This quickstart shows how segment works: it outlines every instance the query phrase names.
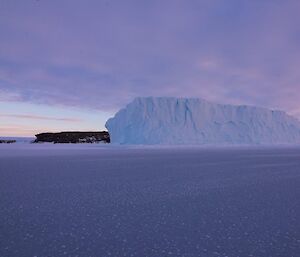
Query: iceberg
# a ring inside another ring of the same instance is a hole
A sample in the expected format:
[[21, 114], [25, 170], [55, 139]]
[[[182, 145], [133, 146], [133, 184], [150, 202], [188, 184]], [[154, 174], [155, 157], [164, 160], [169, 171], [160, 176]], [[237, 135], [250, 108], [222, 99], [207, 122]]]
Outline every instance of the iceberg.
[[109, 132], [112, 143], [123, 144], [214, 144], [224, 145], [231, 144], [244, 145], [261, 144], [295, 144], [300, 143], [300, 121], [282, 111], [277, 111], [259, 107], [242, 105], [238, 106], [212, 103], [202, 99], [194, 98], [150, 97], [140, 97], [135, 99], [124, 108], [117, 112], [114, 117], [109, 119], [105, 125]]

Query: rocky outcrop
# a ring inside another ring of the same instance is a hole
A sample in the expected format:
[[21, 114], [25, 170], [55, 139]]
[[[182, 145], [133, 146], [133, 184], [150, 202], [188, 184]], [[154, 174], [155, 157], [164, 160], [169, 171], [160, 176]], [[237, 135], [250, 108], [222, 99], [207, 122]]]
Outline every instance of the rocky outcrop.
[[101, 142], [106, 143], [110, 143], [110, 138], [109, 133], [105, 131], [97, 132], [84, 132], [70, 131], [70, 132], [48, 133], [42, 133], [35, 135], [37, 139], [33, 142], [36, 143], [44, 142], [59, 143], [96, 143]]
[[16, 143], [16, 140], [0, 140], [0, 144], [3, 143], [3, 144], [7, 144]]

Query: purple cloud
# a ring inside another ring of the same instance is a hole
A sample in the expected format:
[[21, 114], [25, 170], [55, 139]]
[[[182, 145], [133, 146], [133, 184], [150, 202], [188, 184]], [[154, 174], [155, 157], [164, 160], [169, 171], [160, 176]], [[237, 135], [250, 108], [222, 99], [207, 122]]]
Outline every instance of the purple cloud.
[[282, 109], [299, 115], [300, 83], [299, 69], [300, 65], [300, 18], [298, 14], [300, 4], [298, 0], [278, 1], [267, 1], [255, 0], [251, 1], [225, 0], [182, 1], [178, 0], [155, 1], [79, 1], [21, 1], [3, 0], [0, 6], [0, 101], [20, 101], [53, 105], [79, 106], [110, 111], [114, 111], [136, 96], [199, 96], [213, 101], [238, 104], [243, 103]]

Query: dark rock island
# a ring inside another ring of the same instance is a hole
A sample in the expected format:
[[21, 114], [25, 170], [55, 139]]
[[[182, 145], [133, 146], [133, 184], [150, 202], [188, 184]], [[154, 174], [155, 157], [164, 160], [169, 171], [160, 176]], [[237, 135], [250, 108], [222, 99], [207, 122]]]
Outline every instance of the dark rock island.
[[33, 142], [36, 143], [44, 142], [59, 143], [96, 143], [101, 142], [106, 143], [110, 143], [110, 137], [108, 132], [106, 131], [94, 132], [85, 132], [71, 131], [69, 132], [47, 133], [42, 133], [35, 135], [37, 139]]
[[3, 143], [3, 144], [7, 144], [16, 143], [16, 140], [0, 140], [0, 144]]

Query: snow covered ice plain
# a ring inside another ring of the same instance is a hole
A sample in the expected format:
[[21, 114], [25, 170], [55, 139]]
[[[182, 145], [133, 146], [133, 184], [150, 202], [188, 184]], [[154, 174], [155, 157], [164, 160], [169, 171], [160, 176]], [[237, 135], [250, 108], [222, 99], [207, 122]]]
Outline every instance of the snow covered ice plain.
[[124, 257], [122, 256], [153, 257], [177, 256], [186, 257], [226, 257], [300, 257], [300, 148], [287, 147], [267, 148], [251, 148], [151, 147], [116, 147], [96, 145], [36, 145], [16, 144], [0, 146], [0, 257], [16, 257], [103, 256]]

